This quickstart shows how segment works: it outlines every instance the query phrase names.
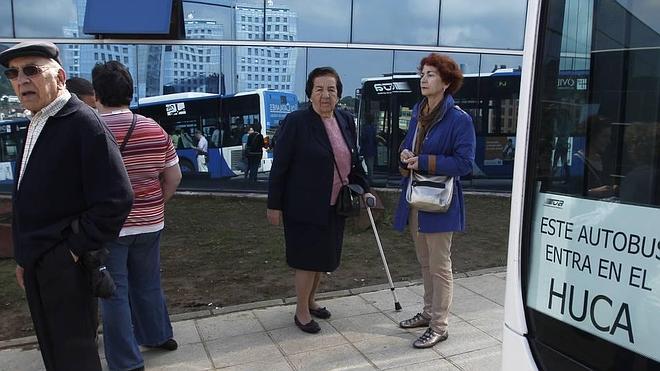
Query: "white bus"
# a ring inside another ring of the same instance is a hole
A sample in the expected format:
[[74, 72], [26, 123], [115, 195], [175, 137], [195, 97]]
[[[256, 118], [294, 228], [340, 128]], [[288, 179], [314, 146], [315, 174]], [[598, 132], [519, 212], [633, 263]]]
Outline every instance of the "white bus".
[[[152, 118], [160, 124], [173, 139], [183, 173], [198, 173], [196, 157], [197, 153], [196, 148], [195, 130], [201, 130], [208, 142], [208, 175], [212, 178], [228, 178], [243, 173], [239, 165], [243, 155], [243, 142], [248, 125], [261, 124], [261, 132], [266, 142], [273, 137], [282, 119], [289, 113], [298, 108], [297, 95], [288, 92], [260, 89], [229, 95], [188, 92], [141, 98], [137, 107], [132, 107], [133, 111]], [[265, 148], [259, 171], [269, 171], [272, 163], [272, 153]]]
[[502, 370], [660, 370], [660, 225], [660, 9], [658, 0], [529, 0], [528, 7], [513, 181], [502, 359]]

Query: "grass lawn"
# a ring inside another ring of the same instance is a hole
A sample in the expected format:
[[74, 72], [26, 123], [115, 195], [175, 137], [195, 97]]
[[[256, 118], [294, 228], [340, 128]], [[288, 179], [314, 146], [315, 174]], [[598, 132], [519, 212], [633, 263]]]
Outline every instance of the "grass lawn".
[[[294, 296], [292, 271], [285, 263], [283, 229], [267, 224], [265, 216], [266, 199], [259, 198], [195, 196], [177, 196], [167, 205], [166, 224], [161, 245], [162, 279], [171, 314], [197, 310], [209, 306], [218, 307], [250, 302]], [[508, 233], [510, 198], [479, 195], [466, 196], [468, 232], [454, 235], [452, 250], [454, 272], [463, 272], [506, 264], [506, 246]], [[368, 222], [351, 220], [346, 231], [341, 264], [338, 270], [325, 276], [318, 291], [330, 291], [386, 283], [386, 277], [375, 240]], [[394, 282], [421, 278], [409, 232], [399, 233], [392, 229], [392, 215], [399, 193], [380, 192], [385, 209], [377, 211], [378, 228], [386, 257]], [[0, 262], [0, 340], [31, 335], [32, 326], [23, 294], [14, 281], [14, 260], [5, 259]]]

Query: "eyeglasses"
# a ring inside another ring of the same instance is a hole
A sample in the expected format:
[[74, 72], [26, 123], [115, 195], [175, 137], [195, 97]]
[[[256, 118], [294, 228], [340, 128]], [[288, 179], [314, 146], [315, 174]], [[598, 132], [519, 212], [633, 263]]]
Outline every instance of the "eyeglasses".
[[[25, 76], [30, 77], [37, 75], [46, 70], [50, 68], [50, 66], [27, 65], [20, 68]], [[19, 74], [19, 68], [15, 68], [7, 68], [4, 72], [4, 74], [9, 80], [13, 80], [17, 78]]]

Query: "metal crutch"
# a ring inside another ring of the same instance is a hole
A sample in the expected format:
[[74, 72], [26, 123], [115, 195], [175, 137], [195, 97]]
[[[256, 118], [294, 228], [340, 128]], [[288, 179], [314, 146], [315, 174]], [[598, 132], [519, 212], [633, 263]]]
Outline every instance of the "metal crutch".
[[366, 203], [366, 208], [379, 250], [388, 280], [389, 284], [393, 297], [396, 311], [400, 311], [402, 308], [396, 296], [395, 289], [388, 266], [383, 250], [379, 235], [376, 228], [374, 220], [372, 215], [371, 208], [375, 206], [376, 202], [375, 197], [369, 197], [365, 199]]

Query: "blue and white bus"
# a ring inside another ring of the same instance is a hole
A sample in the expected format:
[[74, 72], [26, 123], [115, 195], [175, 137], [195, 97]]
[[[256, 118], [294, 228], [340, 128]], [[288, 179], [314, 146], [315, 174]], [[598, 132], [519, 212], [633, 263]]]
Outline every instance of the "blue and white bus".
[[18, 174], [15, 174], [15, 165], [19, 151], [23, 144], [24, 138], [24, 132], [27, 128], [29, 121], [26, 117], [7, 120], [0, 120], [0, 190], [5, 191], [10, 191], [15, 178]]
[[[266, 143], [273, 137], [282, 119], [289, 113], [298, 108], [297, 96], [293, 93], [261, 89], [253, 91], [242, 92], [231, 95], [224, 95], [189, 92], [141, 98], [137, 107], [132, 107], [135, 112], [151, 118], [158, 122], [172, 138], [180, 160], [180, 165], [184, 174], [198, 173], [195, 130], [201, 130], [208, 142], [208, 154], [207, 165], [209, 178], [225, 178], [243, 174], [242, 164], [245, 136], [249, 125], [260, 124], [262, 134]], [[265, 149], [259, 171], [265, 172], [270, 170], [272, 163], [272, 152]]]

